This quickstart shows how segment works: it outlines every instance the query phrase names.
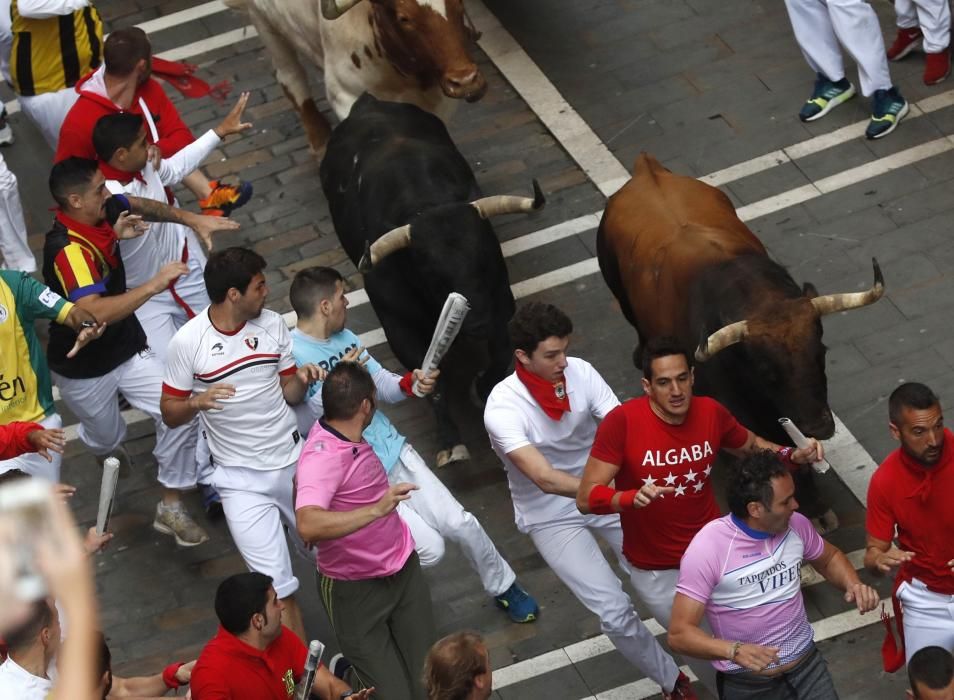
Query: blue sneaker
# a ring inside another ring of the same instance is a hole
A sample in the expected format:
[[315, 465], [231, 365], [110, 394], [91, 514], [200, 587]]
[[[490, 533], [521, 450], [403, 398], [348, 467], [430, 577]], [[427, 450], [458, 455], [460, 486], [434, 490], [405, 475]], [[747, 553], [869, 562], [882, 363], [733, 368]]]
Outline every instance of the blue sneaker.
[[884, 137], [893, 131], [904, 117], [908, 114], [909, 105], [895, 86], [887, 90], [876, 90], [873, 99], [872, 117], [866, 130], [865, 134], [868, 139], [876, 139]]
[[218, 519], [224, 516], [224, 512], [221, 501], [221, 497], [217, 492], [210, 484], [198, 484], [202, 498], [203, 507], [209, 519], [214, 520]]
[[508, 590], [494, 598], [496, 605], [506, 611], [513, 622], [525, 623], [534, 621], [539, 613], [539, 608], [536, 601], [515, 581]]
[[824, 116], [837, 106], [852, 98], [856, 93], [854, 87], [846, 77], [835, 83], [819, 73], [817, 77], [812, 95], [799, 112], [800, 121], [807, 122], [816, 120]]

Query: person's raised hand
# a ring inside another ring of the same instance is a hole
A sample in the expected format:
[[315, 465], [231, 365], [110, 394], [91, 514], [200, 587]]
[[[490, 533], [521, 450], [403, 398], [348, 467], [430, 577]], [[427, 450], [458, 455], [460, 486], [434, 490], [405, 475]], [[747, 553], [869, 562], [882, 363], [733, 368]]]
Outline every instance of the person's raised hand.
[[440, 373], [439, 369], [432, 370], [431, 372], [426, 373], [421, 369], [414, 369], [413, 374], [417, 389], [422, 395], [427, 395], [433, 392], [436, 386], [436, 380]]
[[187, 264], [179, 261], [173, 261], [162, 266], [157, 274], [152, 279], [154, 294], [162, 293], [169, 285], [180, 277], [187, 274], [189, 270]]
[[192, 408], [199, 411], [216, 410], [221, 410], [225, 406], [220, 402], [231, 398], [235, 395], [236, 389], [234, 385], [226, 383], [218, 383], [212, 385], [204, 392], [191, 396], [188, 400], [188, 405]]
[[53, 462], [51, 452], [62, 454], [66, 444], [65, 432], [61, 429], [55, 428], [51, 429], [36, 430], [27, 434], [27, 440], [34, 448], [37, 453], [49, 462]]
[[141, 216], [124, 211], [119, 216], [113, 228], [118, 239], [125, 240], [136, 238], [141, 236], [147, 231], [149, 227], [148, 223], [144, 222]]
[[370, 358], [370, 355], [366, 355], [362, 357], [366, 349], [362, 346], [358, 345], [343, 355], [340, 361], [357, 363], [363, 366], [366, 365]]
[[89, 555], [95, 554], [105, 549], [108, 544], [113, 538], [113, 533], [108, 532], [98, 533], [95, 526], [88, 529], [84, 538], [84, 547]]
[[745, 643], [740, 646], [733, 660], [735, 663], [749, 670], [759, 672], [764, 671], [770, 664], [779, 662], [779, 648]]
[[249, 92], [242, 92], [239, 97], [236, 103], [228, 114], [219, 125], [214, 128], [215, 133], [220, 139], [224, 139], [228, 135], [240, 133], [252, 127], [251, 122], [242, 122], [242, 115], [249, 99]]
[[810, 445], [806, 447], [794, 449], [790, 456], [791, 461], [796, 464], [811, 464], [824, 459], [824, 447], [816, 438], [809, 438]]
[[860, 582], [860, 581], [849, 585], [844, 596], [847, 603], [855, 603], [861, 615], [874, 609], [880, 604], [880, 598], [878, 593], [871, 587]]
[[307, 363], [297, 368], [295, 376], [307, 386], [317, 382], [323, 382], [327, 376], [328, 372], [314, 363]]
[[394, 510], [400, 502], [409, 499], [413, 490], [417, 490], [419, 486], [406, 482], [401, 483], [390, 486], [388, 490], [375, 505], [375, 513], [378, 518], [385, 516]]
[[210, 252], [213, 248], [213, 240], [212, 235], [217, 232], [224, 231], [233, 231], [241, 228], [240, 223], [232, 219], [226, 217], [210, 216], [183, 211], [183, 222], [193, 230]]
[[154, 170], [158, 170], [160, 166], [162, 158], [162, 152], [160, 147], [156, 144], [149, 144], [147, 147], [147, 159], [152, 165]]

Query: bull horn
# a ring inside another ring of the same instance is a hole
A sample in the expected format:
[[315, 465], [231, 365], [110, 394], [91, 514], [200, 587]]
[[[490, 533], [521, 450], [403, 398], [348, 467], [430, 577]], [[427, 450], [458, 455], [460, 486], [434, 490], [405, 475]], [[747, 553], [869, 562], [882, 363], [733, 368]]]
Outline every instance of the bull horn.
[[471, 206], [475, 208], [482, 219], [487, 219], [491, 217], [504, 214], [528, 212], [539, 210], [545, 205], [546, 200], [538, 182], [535, 178], [533, 182], [534, 198], [503, 195], [485, 197], [471, 202]]
[[811, 301], [819, 316], [822, 316], [840, 311], [858, 308], [872, 304], [881, 298], [884, 292], [884, 281], [881, 269], [876, 259], [872, 258], [874, 277], [874, 284], [869, 290], [862, 292], [833, 294], [815, 297]]
[[743, 320], [725, 326], [701, 341], [695, 353], [695, 359], [699, 362], [705, 362], [717, 353], [729, 346], [738, 343], [746, 337], [748, 332], [747, 321]]
[[367, 273], [373, 266], [392, 253], [400, 249], [408, 247], [411, 241], [411, 225], [407, 224], [388, 231], [371, 244], [366, 244], [366, 249], [359, 262], [358, 267], [360, 272]]
[[322, 16], [328, 20], [335, 20], [361, 1], [362, 0], [321, 0], [321, 8]]

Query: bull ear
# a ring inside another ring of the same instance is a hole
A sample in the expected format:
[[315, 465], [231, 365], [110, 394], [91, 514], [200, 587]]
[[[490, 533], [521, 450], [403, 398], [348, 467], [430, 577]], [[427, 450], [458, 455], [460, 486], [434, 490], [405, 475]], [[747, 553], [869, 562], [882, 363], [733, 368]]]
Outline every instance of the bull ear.
[[803, 286], [803, 295], [807, 298], [812, 299], [818, 296], [818, 291], [816, 287], [810, 282], [806, 282]]

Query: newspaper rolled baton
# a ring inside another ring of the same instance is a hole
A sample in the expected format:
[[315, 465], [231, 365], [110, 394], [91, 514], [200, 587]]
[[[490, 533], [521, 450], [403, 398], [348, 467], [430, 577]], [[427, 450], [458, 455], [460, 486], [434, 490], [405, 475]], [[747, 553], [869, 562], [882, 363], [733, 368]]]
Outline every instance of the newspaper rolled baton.
[[[779, 423], [792, 440], [797, 448], [807, 448], [812, 446], [811, 442], [789, 418], [784, 417], [779, 419]], [[817, 473], [822, 474], [826, 473], [830, 469], [830, 463], [823, 459], [812, 463], [812, 467]]]
[[[468, 300], [462, 295], [456, 292], [451, 292], [445, 302], [429, 347], [425, 355], [421, 368], [426, 375], [436, 369], [456, 337], [470, 308]], [[423, 397], [425, 394], [419, 390], [416, 379], [411, 390], [417, 397]]]
[[298, 700], [306, 700], [310, 698], [317, 673], [318, 664], [325, 648], [324, 644], [318, 640], [312, 640], [309, 645], [308, 654], [305, 662], [304, 671], [296, 698]]
[[120, 463], [116, 457], [109, 457], [104, 460], [103, 473], [96, 524], [96, 531], [100, 536], [106, 531], [115, 495], [119, 475]]

